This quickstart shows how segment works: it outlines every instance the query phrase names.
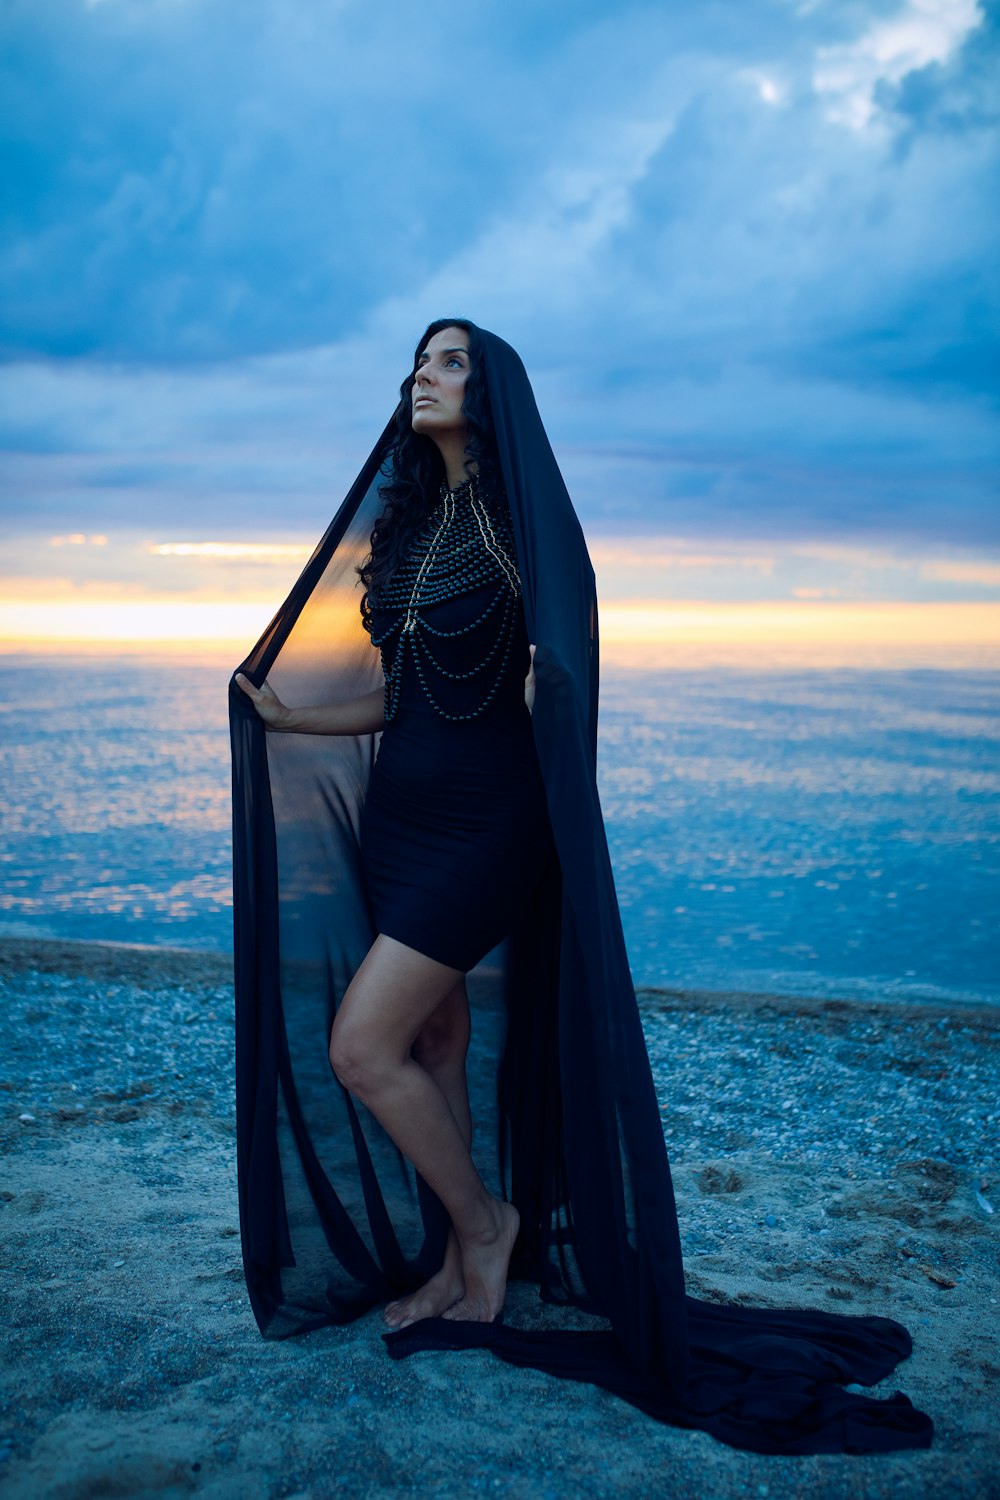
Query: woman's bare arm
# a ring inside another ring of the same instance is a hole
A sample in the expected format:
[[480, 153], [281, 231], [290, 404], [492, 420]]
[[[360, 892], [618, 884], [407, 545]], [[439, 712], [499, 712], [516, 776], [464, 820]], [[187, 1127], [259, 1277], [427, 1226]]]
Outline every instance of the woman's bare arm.
[[377, 732], [384, 727], [384, 693], [381, 687], [357, 698], [316, 706], [290, 707], [283, 704], [266, 681], [261, 688], [255, 688], [243, 674], [239, 672], [234, 679], [251, 700], [266, 728], [273, 731], [327, 735], [358, 735]]

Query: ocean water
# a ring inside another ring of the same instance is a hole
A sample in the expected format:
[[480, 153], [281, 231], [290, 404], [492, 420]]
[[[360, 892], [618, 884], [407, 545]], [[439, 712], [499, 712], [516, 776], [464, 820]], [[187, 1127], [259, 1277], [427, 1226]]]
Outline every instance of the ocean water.
[[[996, 1001], [1000, 996], [1000, 673], [943, 669], [768, 671], [708, 668], [604, 675], [599, 780], [633, 975], [639, 985], [833, 996]], [[0, 657], [0, 933], [134, 942], [226, 950], [231, 940], [229, 757], [226, 697], [229, 662], [164, 658], [72, 658]]]

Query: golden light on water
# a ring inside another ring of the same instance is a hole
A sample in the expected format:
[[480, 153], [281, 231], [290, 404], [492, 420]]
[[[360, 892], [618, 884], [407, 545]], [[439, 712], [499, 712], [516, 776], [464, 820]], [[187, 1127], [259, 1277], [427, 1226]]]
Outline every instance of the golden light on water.
[[1000, 603], [913, 602], [846, 602], [803, 598], [786, 601], [735, 603], [711, 601], [676, 603], [611, 601], [600, 606], [601, 658], [614, 665], [666, 666], [715, 660], [759, 665], [785, 663], [791, 666], [898, 665], [997, 666], [1000, 662]]
[[711, 601], [670, 604], [659, 601], [613, 601], [602, 604], [600, 614], [602, 640], [609, 643], [735, 642], [784, 643], [798, 640], [857, 642], [968, 644], [1000, 644], [1000, 604], [866, 602], [862, 603], [807, 600], [737, 603]]
[[108, 650], [154, 644], [182, 648], [187, 652], [200, 647], [213, 651], [222, 646], [249, 648], [266, 627], [278, 607], [276, 600], [194, 600], [183, 596], [101, 601], [90, 597], [71, 602], [65, 600], [0, 603], [0, 650], [7, 652], [37, 648], [102, 647]]
[[[807, 599], [762, 603], [738, 603], [707, 601], [602, 601], [600, 614], [602, 654], [607, 662], [669, 663], [691, 652], [735, 659], [789, 656], [826, 665], [836, 660], [867, 660], [876, 654], [916, 661], [963, 658], [986, 666], [1000, 661], [1000, 603], [862, 603]], [[272, 618], [281, 600], [277, 597], [237, 596], [225, 599], [167, 595], [70, 599], [63, 593], [56, 599], [22, 597], [0, 603], [0, 652], [80, 649], [97, 653], [152, 648], [185, 652], [248, 651]], [[313, 636], [334, 651], [347, 644], [335, 610]]]

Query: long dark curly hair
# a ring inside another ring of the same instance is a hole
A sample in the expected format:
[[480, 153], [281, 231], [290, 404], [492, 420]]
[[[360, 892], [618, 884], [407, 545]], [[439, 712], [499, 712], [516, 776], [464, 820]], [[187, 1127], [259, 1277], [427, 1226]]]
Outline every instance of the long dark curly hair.
[[468, 337], [470, 369], [466, 382], [462, 410], [468, 425], [466, 472], [476, 474], [478, 488], [487, 496], [501, 487], [499, 464], [484, 367], [485, 347], [479, 328], [464, 318], [443, 318], [430, 323], [416, 347], [412, 369], [400, 387], [400, 401], [395, 414], [394, 431], [382, 466], [388, 477], [378, 490], [384, 505], [370, 537], [370, 554], [357, 570], [365, 590], [361, 606], [365, 626], [370, 628], [370, 606], [393, 573], [418, 528], [433, 508], [446, 475], [442, 456], [433, 440], [413, 431], [411, 395], [419, 359], [431, 337], [452, 326], [462, 329]]

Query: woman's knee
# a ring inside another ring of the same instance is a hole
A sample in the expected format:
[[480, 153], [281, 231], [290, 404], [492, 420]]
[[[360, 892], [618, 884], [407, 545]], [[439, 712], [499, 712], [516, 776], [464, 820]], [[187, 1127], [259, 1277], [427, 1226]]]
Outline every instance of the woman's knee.
[[331, 1035], [329, 1054], [330, 1063], [338, 1079], [350, 1094], [364, 1101], [374, 1093], [387, 1070], [387, 1056], [374, 1039], [366, 1035], [361, 1029], [335, 1023]]

